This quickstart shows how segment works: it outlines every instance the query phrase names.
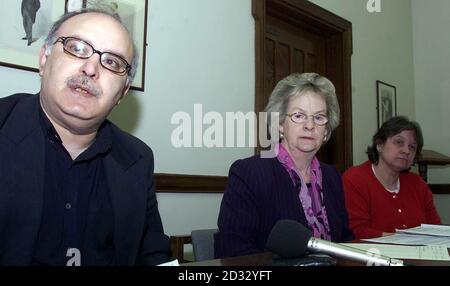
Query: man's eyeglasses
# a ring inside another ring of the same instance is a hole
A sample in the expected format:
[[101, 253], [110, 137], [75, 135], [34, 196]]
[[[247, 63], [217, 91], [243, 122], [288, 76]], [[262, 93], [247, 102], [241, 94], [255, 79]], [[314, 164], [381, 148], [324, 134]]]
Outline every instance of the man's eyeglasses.
[[311, 117], [312, 117], [313, 122], [317, 125], [321, 126], [325, 125], [328, 121], [328, 117], [324, 114], [320, 114], [308, 115], [304, 113], [300, 112], [295, 112], [291, 114], [286, 114], [286, 116], [290, 117], [293, 122], [298, 124], [302, 124], [306, 122], [310, 116]]
[[73, 37], [59, 37], [54, 43], [60, 42], [63, 44], [63, 48], [65, 52], [69, 54], [78, 58], [84, 59], [88, 59], [95, 53], [99, 54], [100, 58], [100, 62], [103, 67], [108, 70], [119, 75], [125, 75], [132, 68], [125, 59], [120, 56], [113, 53], [107, 52], [102, 52], [97, 50], [90, 44], [80, 39]]

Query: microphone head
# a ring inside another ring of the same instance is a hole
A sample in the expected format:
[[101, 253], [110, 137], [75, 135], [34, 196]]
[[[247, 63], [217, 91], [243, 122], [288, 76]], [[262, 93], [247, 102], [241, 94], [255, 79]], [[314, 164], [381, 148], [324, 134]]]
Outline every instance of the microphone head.
[[312, 232], [307, 228], [297, 221], [285, 219], [286, 220], [279, 220], [272, 229], [268, 237], [266, 245], [266, 249], [274, 253], [283, 258], [295, 257], [299, 257], [304, 255], [307, 249], [308, 241], [312, 236]]

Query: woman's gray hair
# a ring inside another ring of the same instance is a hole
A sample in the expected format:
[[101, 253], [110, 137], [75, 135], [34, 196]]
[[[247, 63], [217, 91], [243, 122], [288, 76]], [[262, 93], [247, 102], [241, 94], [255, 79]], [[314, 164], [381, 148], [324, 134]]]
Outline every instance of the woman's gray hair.
[[269, 101], [265, 109], [267, 113], [268, 119], [269, 130], [277, 130], [272, 125], [272, 113], [278, 113], [279, 117], [279, 124], [283, 124], [286, 118], [288, 105], [291, 98], [297, 95], [302, 95], [308, 92], [311, 92], [320, 95], [326, 103], [328, 122], [326, 126], [328, 134], [327, 139], [328, 141], [331, 136], [332, 131], [339, 125], [340, 119], [340, 110], [338, 101], [336, 95], [335, 88], [332, 82], [326, 78], [316, 73], [294, 73], [281, 80], [275, 87], [269, 99]]
[[128, 73], [127, 80], [127, 85], [132, 82], [136, 74], [138, 63], [139, 57], [137, 49], [129, 31], [122, 21], [119, 15], [113, 11], [109, 9], [103, 8], [84, 8], [79, 10], [71, 12], [66, 13], [60, 17], [57, 21], [53, 23], [47, 36], [45, 40], [45, 44], [46, 48], [45, 53], [48, 57], [57, 39], [57, 32], [63, 23], [69, 19], [73, 17], [81, 14], [90, 13], [98, 13], [103, 14], [109, 16], [113, 18], [123, 26], [126, 30], [132, 42], [133, 56], [132, 60], [130, 64], [131, 67]]

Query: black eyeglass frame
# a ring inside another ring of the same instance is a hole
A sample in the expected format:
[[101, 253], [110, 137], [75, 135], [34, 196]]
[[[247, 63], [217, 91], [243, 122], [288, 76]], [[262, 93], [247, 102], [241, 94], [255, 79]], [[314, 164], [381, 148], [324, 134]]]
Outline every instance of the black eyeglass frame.
[[[113, 53], [109, 52], [103, 52], [96, 49], [90, 44], [87, 42], [83, 40], [76, 37], [68, 37], [62, 36], [57, 38], [54, 44], [60, 42], [62, 43], [64, 52], [65, 52], [77, 58], [86, 59], [90, 58], [94, 53], [98, 54], [99, 56], [99, 61], [102, 67], [114, 73], [122, 76], [128, 74], [131, 69], [131, 66], [123, 57]], [[92, 49], [92, 54], [86, 57], [82, 57], [73, 53], [66, 49], [66, 45], [67, 41], [73, 39], [81, 42], [88, 46]], [[103, 54], [108, 54], [118, 58], [123, 61], [126, 65], [125, 70], [121, 72], [115, 71], [103, 65], [102, 60], [102, 55], [105, 55]]]

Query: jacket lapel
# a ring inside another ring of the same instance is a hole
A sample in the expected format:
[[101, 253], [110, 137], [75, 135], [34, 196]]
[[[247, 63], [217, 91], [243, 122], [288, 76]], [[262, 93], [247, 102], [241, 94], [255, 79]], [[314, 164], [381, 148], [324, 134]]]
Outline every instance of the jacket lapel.
[[340, 219], [336, 211], [339, 207], [336, 204], [336, 192], [343, 187], [337, 185], [332, 180], [335, 174], [328, 172], [329, 168], [325, 168], [322, 164], [321, 166], [323, 174], [323, 198], [329, 224], [331, 237], [332, 241], [336, 240], [337, 231], [336, 226], [341, 225], [339, 221]]
[[146, 208], [146, 201], [145, 182], [139, 182], [135, 179], [144, 177], [136, 174], [143, 171], [144, 167], [139, 159], [131, 157], [125, 150], [123, 146], [118, 147], [113, 141], [113, 148], [110, 154], [104, 158], [104, 165], [106, 176], [109, 186], [114, 215], [114, 234], [115, 256], [115, 263], [119, 265], [134, 265], [138, 252], [138, 247], [140, 244], [141, 233], [143, 228]]

